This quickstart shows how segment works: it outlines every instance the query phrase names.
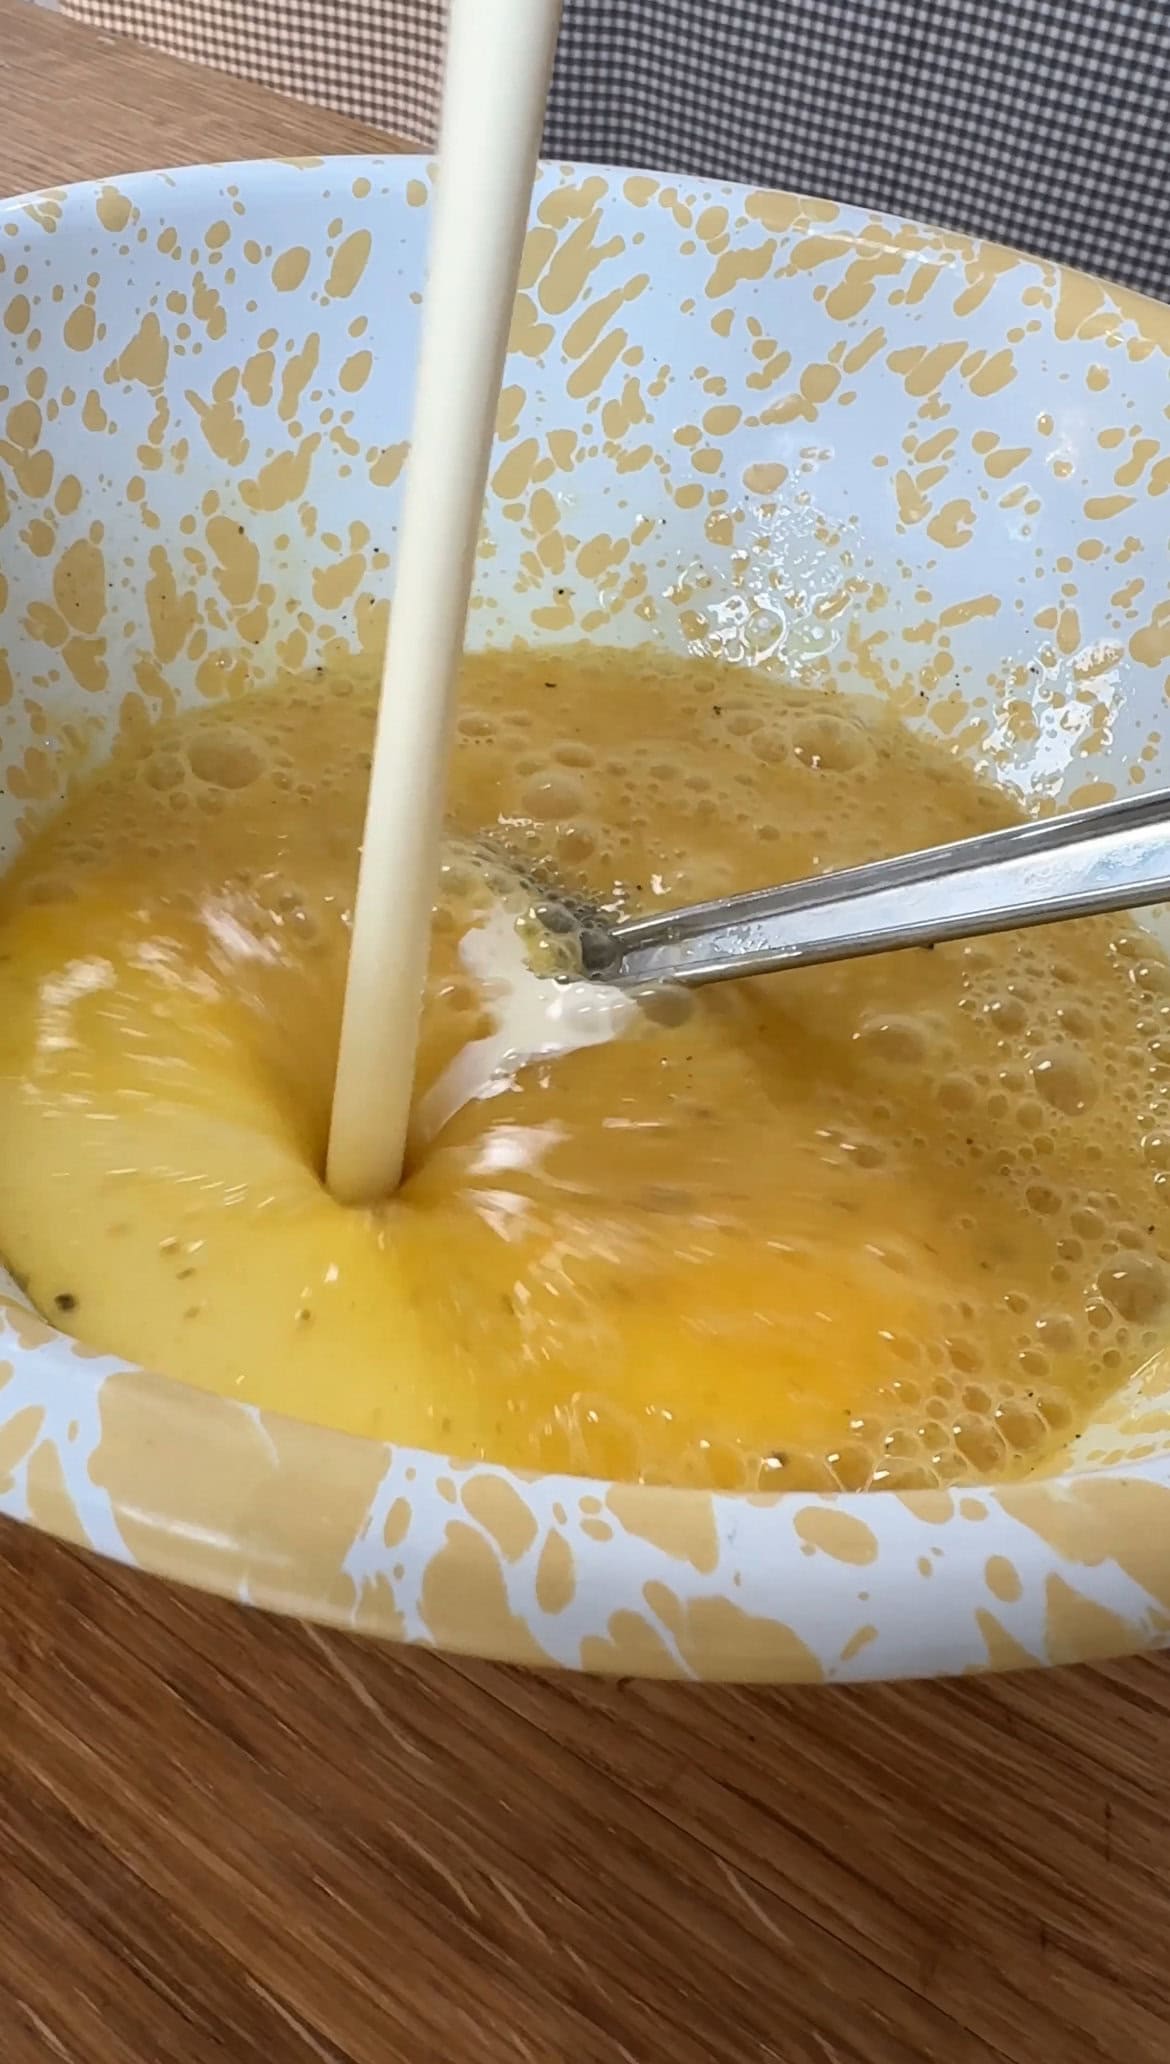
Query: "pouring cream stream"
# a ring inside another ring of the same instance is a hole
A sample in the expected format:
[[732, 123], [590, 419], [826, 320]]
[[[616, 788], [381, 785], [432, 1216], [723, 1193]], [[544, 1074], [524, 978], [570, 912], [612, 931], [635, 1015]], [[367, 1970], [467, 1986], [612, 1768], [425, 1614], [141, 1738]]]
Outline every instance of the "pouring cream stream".
[[339, 1201], [362, 1205], [390, 1193], [400, 1181], [407, 1137], [454, 710], [456, 673], [461, 653], [494, 424], [560, 11], [560, 0], [451, 0], [436, 194], [403, 519], [357, 892], [327, 1163], [327, 1184]]

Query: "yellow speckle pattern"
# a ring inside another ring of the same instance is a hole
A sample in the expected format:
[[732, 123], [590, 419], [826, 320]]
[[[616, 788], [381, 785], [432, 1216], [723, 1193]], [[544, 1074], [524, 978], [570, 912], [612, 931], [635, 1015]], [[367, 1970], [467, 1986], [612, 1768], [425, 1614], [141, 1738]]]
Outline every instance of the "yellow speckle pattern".
[[[647, 175], [548, 166], [537, 186], [501, 412], [470, 638], [475, 645], [586, 636], [688, 650], [877, 695], [1046, 810], [1170, 779], [1164, 704], [1170, 683], [1170, 419], [1165, 402], [1170, 310], [1042, 262], [820, 200]], [[305, 1426], [114, 1363], [55, 1333], [0, 1276], [0, 1509], [104, 1553], [265, 1606], [468, 1653], [624, 1673], [811, 1681], [1016, 1667], [1163, 1645], [1170, 1601], [1170, 1354], [1156, 1358], [1077, 1444], [1064, 1476], [966, 1495], [725, 1496], [519, 1476]], [[392, 577], [434, 167], [422, 160], [369, 158], [155, 173], [0, 202], [0, 865], [103, 750], [154, 715], [381, 644]]]

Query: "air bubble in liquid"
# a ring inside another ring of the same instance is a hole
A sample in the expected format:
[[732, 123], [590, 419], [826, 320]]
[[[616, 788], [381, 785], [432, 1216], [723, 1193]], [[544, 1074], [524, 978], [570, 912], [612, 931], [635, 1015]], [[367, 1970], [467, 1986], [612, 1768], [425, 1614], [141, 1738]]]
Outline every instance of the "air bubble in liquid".
[[1096, 1099], [1096, 1083], [1092, 1066], [1085, 1055], [1072, 1048], [1051, 1048], [1034, 1056], [1032, 1062], [1033, 1077], [1040, 1096], [1053, 1108], [1071, 1116], [1091, 1107]]
[[1002, 1469], [1004, 1458], [1004, 1442], [996, 1426], [988, 1422], [984, 1417], [972, 1414], [962, 1416], [954, 1432], [954, 1447], [977, 1477], [992, 1476]]
[[1082, 1005], [1072, 1003], [1058, 1005], [1055, 1015], [1063, 1031], [1073, 1038], [1082, 1038], [1090, 1036], [1093, 1028], [1091, 1015]]
[[571, 824], [557, 838], [557, 852], [559, 857], [568, 864], [579, 863], [591, 857], [597, 851], [597, 840], [594, 832], [583, 825]]
[[1046, 1348], [1058, 1353], [1069, 1353], [1076, 1347], [1076, 1329], [1072, 1321], [1064, 1314], [1040, 1315], [1035, 1322], [1035, 1332]]
[[1004, 1401], [996, 1410], [994, 1423], [1006, 1442], [1009, 1449], [1018, 1455], [1026, 1455], [1045, 1440], [1046, 1429], [1044, 1421], [1039, 1412], [1022, 1400], [1012, 1398]]
[[1050, 1361], [1046, 1353], [1036, 1347], [1026, 1347], [1017, 1354], [1017, 1362], [1020, 1369], [1029, 1382], [1041, 1381], [1050, 1374]]
[[1125, 1320], [1142, 1325], [1152, 1324], [1164, 1310], [1169, 1287], [1166, 1270], [1160, 1262], [1137, 1252], [1123, 1250], [1098, 1274], [1097, 1287], [1110, 1306]]
[[652, 1023], [670, 1029], [680, 1027], [693, 1017], [696, 1007], [696, 1000], [691, 991], [677, 984], [662, 984], [635, 991], [635, 995], [643, 1013]]
[[796, 757], [811, 768], [840, 773], [850, 772], [866, 763], [873, 754], [869, 738], [861, 725], [850, 719], [826, 712], [799, 719], [793, 731], [793, 750]]
[[527, 782], [521, 797], [522, 807], [536, 822], [549, 822], [575, 815], [587, 803], [583, 785], [569, 773], [562, 774], [544, 768], [540, 773], [533, 769], [533, 778]]
[[1027, 1012], [1024, 1005], [1018, 997], [1010, 995], [991, 998], [983, 1008], [988, 1019], [1000, 1032], [1010, 1033], [1022, 1030], [1027, 1024]]
[[949, 1358], [954, 1368], [962, 1374], [972, 1374], [983, 1368], [983, 1353], [974, 1342], [963, 1338], [948, 1337], [945, 1343]]
[[899, 1066], [911, 1066], [921, 1064], [929, 1053], [931, 1044], [930, 1030], [922, 1021], [908, 1016], [893, 1013], [862, 1017], [855, 1036], [864, 1053]]
[[240, 790], [254, 783], [264, 772], [265, 761], [253, 740], [244, 734], [218, 730], [213, 733], [198, 734], [189, 741], [187, 747], [187, 762], [197, 778], [210, 786], [228, 790]]
[[974, 1108], [978, 1100], [974, 1084], [967, 1078], [960, 1075], [948, 1075], [939, 1083], [936, 1093], [937, 1100], [942, 1109], [954, 1112], [968, 1112]]

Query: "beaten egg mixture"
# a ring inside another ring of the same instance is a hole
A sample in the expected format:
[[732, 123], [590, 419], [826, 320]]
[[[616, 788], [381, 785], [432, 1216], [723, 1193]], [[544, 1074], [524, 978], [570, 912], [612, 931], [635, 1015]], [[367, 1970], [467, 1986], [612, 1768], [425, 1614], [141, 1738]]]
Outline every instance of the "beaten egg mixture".
[[[922, 1486], [1020, 1472], [1050, 1456], [1161, 1340], [1170, 1288], [1170, 966], [1133, 926], [1103, 920], [647, 999], [611, 1042], [519, 1068], [414, 1145], [404, 1188], [374, 1211], [342, 1209], [323, 1189], [322, 1170], [376, 698], [374, 678], [345, 673], [190, 712], [143, 735], [75, 793], [0, 883], [0, 1252], [41, 1310], [88, 1343], [195, 1384], [342, 1429], [518, 1466], [736, 1489]], [[881, 709], [695, 662], [583, 648], [467, 659], [450, 787], [451, 842], [437, 900], [418, 1078], [420, 1098], [467, 1045], [498, 1029], [502, 994], [465, 951], [486, 910], [478, 839], [614, 916], [756, 886], [994, 828], [1018, 815], [1010, 799]]]

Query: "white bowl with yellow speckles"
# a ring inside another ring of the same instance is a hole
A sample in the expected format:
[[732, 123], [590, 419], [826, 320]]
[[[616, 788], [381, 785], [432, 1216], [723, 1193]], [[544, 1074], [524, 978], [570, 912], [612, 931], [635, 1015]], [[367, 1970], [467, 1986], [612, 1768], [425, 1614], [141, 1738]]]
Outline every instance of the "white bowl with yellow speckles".
[[[881, 676], [903, 709], [1033, 792], [1086, 800], [1137, 778], [1170, 779], [1161, 729], [1170, 641], [1170, 309], [984, 245], [812, 201], [635, 175], [549, 167], [539, 181], [495, 456], [472, 637], [716, 643], [733, 660], [783, 659], [788, 674], [866, 689]], [[112, 1556], [266, 1606], [460, 1651], [603, 1670], [780, 1680], [934, 1674], [1151, 1648], [1170, 1632], [1170, 1396], [1151, 1377], [1078, 1445], [1075, 1471], [1057, 1479], [962, 1494], [736, 1497], [514, 1475], [315, 1430], [94, 1356], [50, 1330], [4, 1281], [0, 1301], [0, 1509]], [[349, 160], [189, 169], [0, 203], [0, 864], [124, 720], [158, 706], [164, 681], [192, 700], [381, 636], [392, 566], [431, 180], [422, 161]]]

